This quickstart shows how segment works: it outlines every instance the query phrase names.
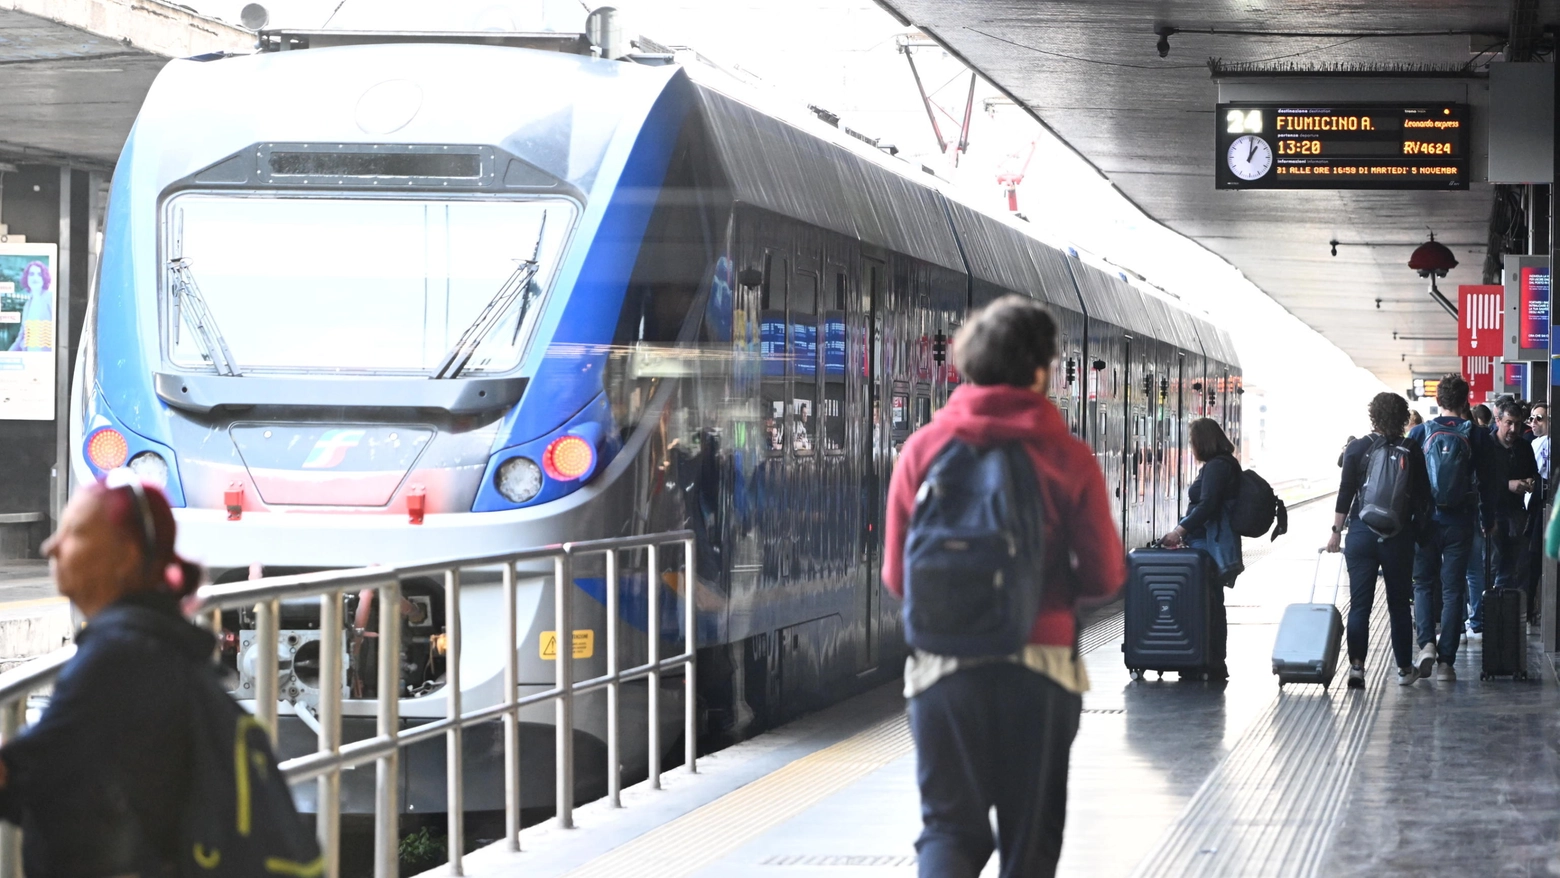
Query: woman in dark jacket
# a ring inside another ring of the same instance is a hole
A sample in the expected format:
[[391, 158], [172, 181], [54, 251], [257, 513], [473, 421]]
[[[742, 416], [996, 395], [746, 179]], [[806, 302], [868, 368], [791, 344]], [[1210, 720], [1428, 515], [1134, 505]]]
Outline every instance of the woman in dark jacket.
[[1176, 548], [1183, 545], [1208, 551], [1213, 558], [1216, 569], [1214, 587], [1209, 589], [1210, 617], [1210, 650], [1213, 662], [1209, 672], [1209, 679], [1222, 680], [1228, 677], [1226, 662], [1227, 626], [1223, 588], [1232, 586], [1243, 569], [1240, 538], [1231, 527], [1229, 515], [1239, 487], [1240, 466], [1234, 455], [1234, 446], [1217, 422], [1201, 417], [1190, 424], [1190, 442], [1194, 456], [1203, 465], [1188, 492], [1189, 510], [1177, 525], [1159, 541], [1165, 548]]
[[[1344, 452], [1342, 476], [1335, 506], [1335, 519], [1326, 550], [1333, 553], [1343, 552], [1350, 579], [1350, 604], [1347, 625], [1349, 669], [1348, 687], [1365, 687], [1364, 661], [1367, 653], [1369, 622], [1375, 596], [1378, 573], [1384, 582], [1390, 623], [1390, 638], [1400, 686], [1417, 681], [1419, 674], [1413, 662], [1412, 575], [1417, 527], [1424, 525], [1430, 514], [1430, 490], [1423, 452], [1418, 444], [1403, 439], [1410, 414], [1406, 401], [1395, 393], [1381, 392], [1367, 406], [1373, 432], [1350, 443]], [[1402, 445], [1406, 453], [1409, 483], [1408, 510], [1411, 518], [1398, 533], [1383, 536], [1361, 521], [1361, 499], [1371, 451], [1390, 444]], [[1347, 540], [1342, 538], [1347, 523]]]
[[172, 875], [178, 852], [178, 834], [190, 788], [188, 693], [193, 675], [211, 662], [214, 638], [183, 619], [179, 600], [198, 584], [199, 570], [174, 553], [175, 522], [162, 492], [138, 483], [112, 488], [97, 483], [83, 489], [63, 512], [58, 531], [44, 544], [58, 588], [89, 622], [76, 638], [79, 649], [58, 677], [48, 706], [35, 726], [0, 749], [0, 817], [23, 828], [25, 873], [34, 876]]

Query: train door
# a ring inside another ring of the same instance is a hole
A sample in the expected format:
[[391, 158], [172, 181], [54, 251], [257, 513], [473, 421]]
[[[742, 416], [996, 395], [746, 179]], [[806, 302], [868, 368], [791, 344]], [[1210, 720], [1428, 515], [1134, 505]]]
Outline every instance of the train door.
[[1120, 482], [1117, 492], [1121, 506], [1120, 511], [1123, 540], [1132, 545], [1130, 540], [1129, 517], [1132, 506], [1134, 459], [1133, 448], [1136, 440], [1132, 415], [1132, 408], [1134, 395], [1131, 368], [1134, 345], [1133, 335], [1125, 334], [1123, 340], [1122, 379], [1119, 387], [1121, 420], [1120, 430], [1121, 440]]
[[764, 542], [763, 579], [765, 588], [777, 588], [790, 577], [792, 558], [789, 516], [784, 513], [789, 506], [786, 450], [790, 440], [790, 397], [787, 379], [791, 355], [787, 313], [791, 275], [791, 260], [785, 251], [772, 249], [765, 252], [761, 290], [760, 345], [762, 358], [761, 415], [763, 419], [762, 460], [756, 482], [761, 506], [759, 533]]
[[1174, 445], [1175, 470], [1176, 516], [1177, 522], [1185, 513], [1186, 491], [1188, 487], [1186, 480], [1187, 472], [1186, 458], [1189, 444], [1187, 440], [1185, 379], [1187, 373], [1184, 353], [1176, 356], [1174, 388], [1174, 416], [1172, 438]]
[[863, 670], [876, 667], [881, 663], [881, 616], [883, 609], [881, 575], [881, 487], [887, 480], [882, 470], [880, 396], [877, 384], [879, 363], [877, 314], [884, 269], [881, 260], [863, 259], [864, 278], [846, 289], [847, 323], [849, 328], [844, 375], [851, 428], [848, 434], [849, 457], [859, 478], [860, 526], [858, 530], [861, 583], [866, 623]]

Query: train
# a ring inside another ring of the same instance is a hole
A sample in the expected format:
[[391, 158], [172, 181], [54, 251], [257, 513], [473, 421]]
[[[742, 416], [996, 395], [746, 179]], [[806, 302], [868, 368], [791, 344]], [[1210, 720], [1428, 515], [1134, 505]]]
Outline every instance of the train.
[[[623, 560], [623, 661], [644, 657], [651, 636], [680, 650], [679, 602], [696, 600], [700, 747], [717, 748], [894, 676], [904, 653], [898, 605], [879, 584], [884, 493], [898, 448], [960, 384], [949, 345], [970, 310], [1009, 292], [1043, 299], [1060, 321], [1060, 353], [1048, 393], [1075, 434], [1094, 447], [1129, 545], [1143, 545], [1178, 518], [1195, 465], [1185, 439], [1190, 418], [1215, 417], [1239, 441], [1241, 370], [1229, 335], [1144, 282], [1034, 233], [1024, 220], [986, 210], [938, 177], [807, 111], [780, 106], [700, 67], [604, 60], [563, 39], [543, 46], [412, 42], [385, 40], [261, 53], [172, 60], [155, 80], [114, 171], [101, 252], [71, 387], [71, 477], [78, 486], [124, 465], [163, 487], [176, 510], [180, 548], [222, 582], [252, 575], [484, 556], [553, 542], [690, 529], [697, 534], [696, 579], [681, 582], [672, 550], [650, 571], [641, 555]], [[371, 650], [348, 651], [344, 680], [320, 680], [317, 604], [282, 607], [282, 754], [313, 750], [312, 714], [323, 686], [342, 687], [349, 740], [373, 734]], [[401, 722], [443, 718], [442, 582], [408, 581]], [[463, 705], [475, 710], [502, 698], [501, 597], [496, 578], [463, 579]], [[535, 570], [520, 581], [521, 689], [549, 689], [554, 673], [541, 644], [557, 583]], [[527, 809], [552, 805], [552, 712], [545, 705], [521, 715]], [[417, 744], [401, 763], [403, 810], [423, 815], [443, 808], [443, 739]], [[605, 785], [604, 703], [590, 695], [576, 705], [577, 796], [597, 795]], [[468, 807], [502, 809], [502, 754], [497, 731], [465, 736]], [[224, 617], [224, 648], [239, 698], [253, 681], [254, 620], [241, 612]], [[580, 568], [570, 594], [578, 624], [604, 638], [605, 589], [600, 569]], [[624, 694], [624, 776], [644, 773], [644, 684]], [[665, 681], [665, 739], [676, 752], [682, 696], [676, 679]], [[343, 810], [372, 811], [372, 778], [345, 779]], [[371, 596], [348, 596], [349, 644], [369, 631]], [[604, 673], [604, 649], [576, 658], [581, 680]], [[664, 619], [646, 618], [648, 589], [663, 589]]]

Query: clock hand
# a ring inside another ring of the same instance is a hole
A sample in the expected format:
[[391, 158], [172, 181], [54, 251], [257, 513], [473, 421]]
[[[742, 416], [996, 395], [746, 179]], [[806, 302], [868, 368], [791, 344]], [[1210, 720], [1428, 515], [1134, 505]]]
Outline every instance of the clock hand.
[[1249, 163], [1253, 160], [1259, 142], [1253, 137], [1246, 161]]

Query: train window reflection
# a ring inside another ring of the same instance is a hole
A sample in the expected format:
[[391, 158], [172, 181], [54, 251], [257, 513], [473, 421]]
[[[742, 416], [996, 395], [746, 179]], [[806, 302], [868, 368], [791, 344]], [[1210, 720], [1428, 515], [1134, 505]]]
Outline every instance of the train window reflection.
[[818, 366], [818, 330], [816, 314], [820, 278], [814, 273], [803, 271], [797, 273], [790, 300], [794, 387], [791, 409], [792, 449], [799, 456], [813, 453], [816, 434], [815, 418], [817, 409], [816, 394]]
[[907, 395], [895, 393], [892, 398], [891, 424], [894, 431], [908, 430], [910, 426], [909, 415], [909, 403]]
[[[521, 262], [538, 255], [536, 276], [489, 332], [463, 372], [468, 374], [512, 369], [524, 351], [574, 221], [574, 204], [560, 199], [486, 201], [214, 195], [191, 193], [171, 199], [165, 217], [166, 255], [185, 258], [221, 334], [241, 370], [308, 371], [312, 370], [423, 373], [432, 371], [514, 276]], [[185, 320], [169, 326], [170, 357], [181, 366], [201, 367], [205, 362], [195, 333]]]
[[927, 424], [931, 419], [931, 402], [929, 398], [924, 396], [917, 396], [915, 402], [915, 427], [918, 428]]

